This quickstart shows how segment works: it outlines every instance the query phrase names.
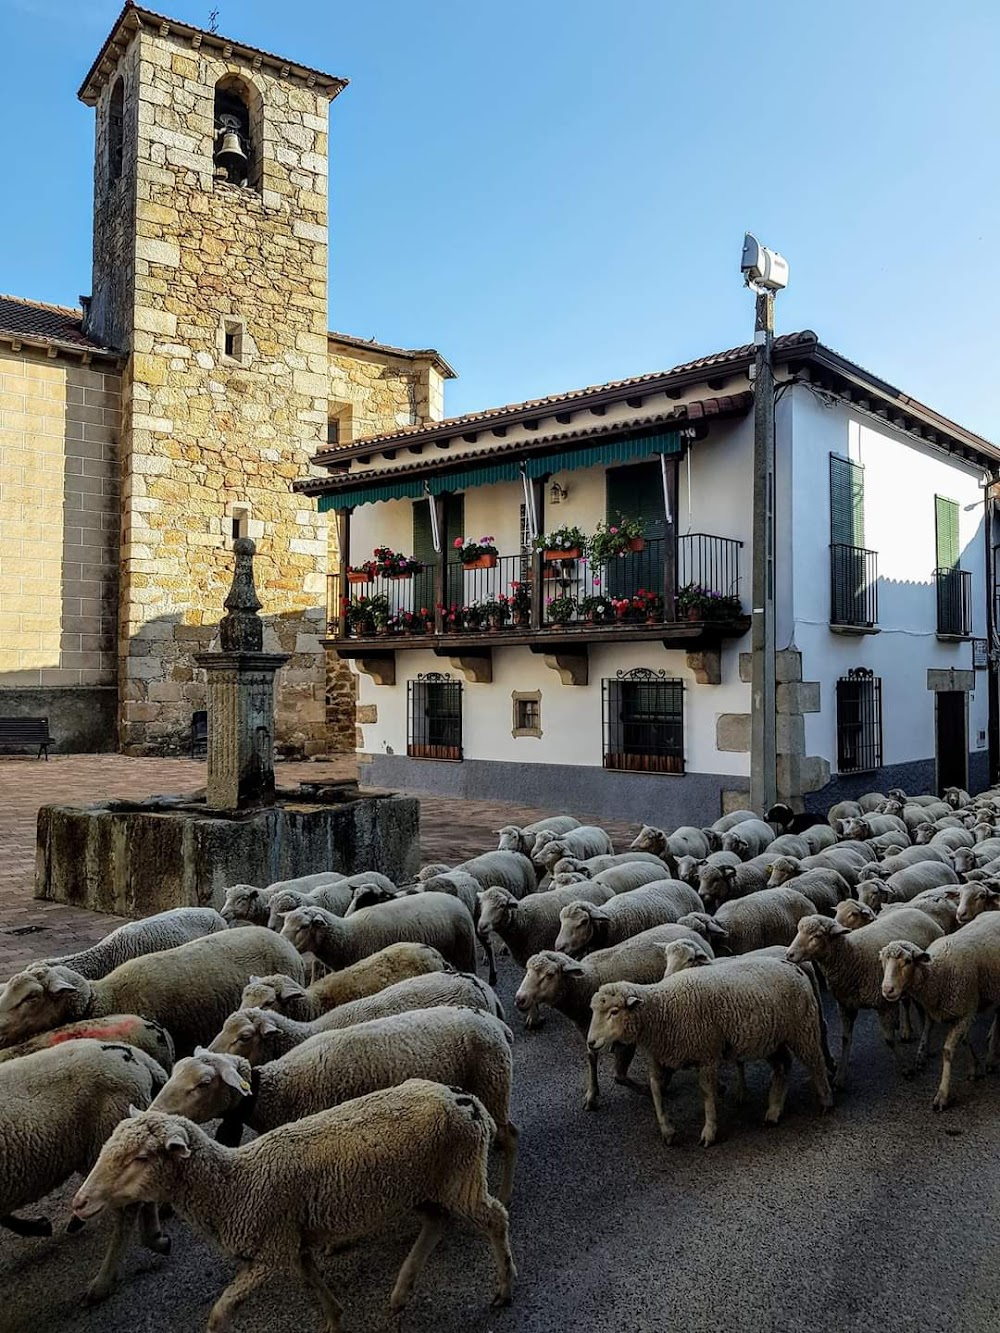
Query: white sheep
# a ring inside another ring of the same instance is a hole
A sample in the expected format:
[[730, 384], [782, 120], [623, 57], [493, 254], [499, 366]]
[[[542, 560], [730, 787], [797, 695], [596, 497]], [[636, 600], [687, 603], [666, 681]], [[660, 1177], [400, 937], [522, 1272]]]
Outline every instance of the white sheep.
[[289, 888], [278, 889], [271, 894], [268, 906], [268, 928], [280, 932], [284, 917], [290, 911], [303, 906], [317, 906], [338, 916], [345, 915], [359, 890], [371, 885], [390, 894], [396, 892], [396, 886], [389, 878], [377, 872], [364, 872], [359, 874], [320, 884], [310, 890], [300, 890]]
[[779, 856], [771, 862], [767, 887], [779, 887], [798, 875], [817, 868], [831, 868], [836, 870], [854, 887], [865, 865], [875, 861], [875, 852], [862, 843], [844, 843], [806, 858]]
[[143, 1051], [168, 1073], [172, 1069], [174, 1061], [174, 1045], [169, 1033], [161, 1024], [134, 1014], [113, 1014], [100, 1018], [87, 1019], [55, 1028], [37, 1035], [17, 1045], [0, 1050], [0, 1064], [74, 1041], [89, 1039], [132, 1046]]
[[906, 846], [909, 842], [909, 833], [903, 820], [896, 816], [867, 814], [841, 821], [836, 827], [839, 837], [844, 840], [866, 841], [891, 832], [901, 833], [906, 839]]
[[179, 1061], [166, 1085], [155, 1097], [152, 1108], [170, 1113], [184, 1112], [197, 1122], [223, 1118], [220, 1139], [238, 1141], [244, 1124], [260, 1133], [380, 1088], [396, 1085], [412, 1077], [428, 1077], [478, 1096], [493, 1117], [504, 1162], [500, 1197], [505, 1203], [510, 1198], [517, 1150], [517, 1132], [508, 1115], [512, 1077], [511, 1032], [500, 1019], [464, 1008], [443, 1007], [406, 1012], [317, 1034], [282, 1057], [254, 1069], [241, 1057], [200, 1050], [192, 1057]]
[[543, 830], [537, 835], [530, 859], [539, 870], [550, 871], [562, 857], [572, 857], [582, 859], [615, 852], [612, 842], [605, 830], [596, 826], [582, 825], [561, 835], [555, 835], [549, 830]]
[[769, 1060], [773, 1075], [765, 1122], [777, 1123], [783, 1110], [791, 1052], [805, 1065], [824, 1110], [833, 1104], [822, 1047], [818, 1007], [808, 979], [801, 971], [773, 958], [762, 958], [734, 967], [701, 967], [683, 971], [658, 984], [645, 986], [619, 982], [602, 986], [594, 996], [587, 1044], [598, 1051], [615, 1041], [636, 1046], [647, 1056], [653, 1105], [662, 1138], [669, 1145], [677, 1132], [663, 1109], [665, 1077], [680, 1068], [696, 1065], [706, 1114], [700, 1142], [708, 1148], [717, 1138], [718, 1075], [722, 1061]]
[[664, 859], [670, 858], [669, 865], [679, 856], [692, 856], [705, 857], [712, 851], [718, 849], [714, 837], [710, 839], [705, 830], [691, 826], [682, 826], [670, 833], [653, 826], [644, 825], [630, 846], [630, 850], [650, 852]]
[[676, 868], [675, 877], [692, 886], [697, 888], [702, 870], [708, 866], [715, 866], [726, 865], [736, 867], [743, 864], [735, 852], [721, 851], [710, 852], [706, 859], [692, 856], [684, 856], [676, 858]]
[[580, 826], [580, 822], [571, 816], [562, 815], [549, 817], [524, 826], [506, 825], [496, 831], [499, 838], [498, 850], [512, 850], [530, 856], [538, 832], [547, 831], [560, 835]]
[[[14, 1211], [41, 1199], [75, 1173], [90, 1171], [114, 1126], [127, 1114], [130, 1104], [147, 1107], [156, 1091], [164, 1085], [167, 1075], [147, 1053], [128, 1045], [82, 1039], [31, 1054], [0, 1067], [0, 1141], [5, 1146], [0, 1159], [0, 1224], [22, 1235], [52, 1235], [49, 1221], [14, 1218]], [[88, 1299], [99, 1300], [108, 1294], [116, 1276], [120, 1256], [138, 1211], [133, 1205], [116, 1213], [112, 1235], [100, 1271], [88, 1289]], [[155, 1211], [145, 1208], [140, 1213], [144, 1243], [161, 1254], [169, 1249], [169, 1240], [160, 1234]]]
[[536, 890], [537, 878], [531, 859], [519, 852], [495, 850], [467, 860], [455, 866], [454, 870], [469, 875], [478, 881], [480, 888], [500, 886], [521, 897]]
[[766, 889], [723, 903], [713, 915], [696, 912], [679, 917], [679, 923], [698, 931], [716, 949], [723, 947], [727, 952], [740, 954], [771, 946], [790, 943], [795, 935], [798, 921], [815, 910], [811, 900], [798, 893], [791, 884], [774, 889]]
[[835, 1080], [835, 1087], [845, 1087], [855, 1021], [862, 1008], [875, 1009], [886, 1041], [895, 1058], [898, 1021], [898, 1012], [882, 995], [878, 950], [895, 939], [908, 939], [924, 948], [943, 933], [928, 915], [916, 909], [901, 907], [898, 911], [879, 917], [872, 923], [855, 930], [849, 930], [828, 918], [816, 915], [806, 916], [799, 921], [797, 935], [788, 950], [788, 958], [795, 962], [811, 961], [817, 963], [838, 1006], [842, 1024], [841, 1053]]
[[134, 1013], [164, 1025], [171, 1034], [178, 1055], [188, 1054], [196, 1045], [211, 1039], [229, 1013], [237, 1007], [242, 990], [252, 972], [283, 971], [300, 982], [304, 979], [301, 959], [285, 939], [261, 927], [249, 926], [200, 938], [176, 948], [130, 960], [105, 977], [92, 982], [67, 968], [35, 964], [12, 977], [0, 993], [0, 1046], [12, 1045], [42, 1031], [74, 1021], [117, 1013]]
[[233, 885], [227, 889], [220, 912], [230, 926], [244, 923], [267, 926], [270, 901], [275, 894], [286, 889], [298, 892], [308, 892], [325, 884], [338, 882], [345, 877], [337, 872], [323, 872], [316, 874], [278, 882], [265, 888], [244, 884]]
[[971, 798], [968, 792], [956, 786], [950, 786], [945, 788], [942, 800], [953, 809], [961, 809], [971, 804]]
[[77, 953], [43, 960], [51, 966], [64, 966], [89, 979], [99, 979], [130, 959], [174, 947], [227, 928], [227, 921], [213, 908], [183, 907], [169, 910], [140, 920], [128, 922], [112, 931], [100, 941], [86, 950]]
[[983, 882], [975, 882], [961, 886], [958, 896], [956, 918], [959, 925], [964, 926], [976, 919], [983, 912], [1000, 910], [1000, 891], [993, 885]]
[[914, 845], [883, 857], [880, 861], [868, 863], [862, 870], [860, 878], [864, 878], [869, 876], [886, 877], [912, 865], [935, 861], [945, 864], [954, 864], [956, 871], [960, 868], [945, 848], [929, 845]]
[[857, 888], [858, 899], [877, 911], [885, 902], [905, 902], [925, 891], [944, 886], [957, 886], [959, 882], [957, 874], [951, 866], [938, 861], [928, 861], [905, 867], [884, 878], [871, 876], [859, 881]]
[[952, 934], [961, 926], [957, 916], [958, 904], [953, 895], [955, 891], [947, 889], [930, 890], [927, 894], [902, 902], [890, 902], [883, 905], [879, 913], [880, 917], [904, 907], [914, 908], [924, 912], [938, 925], [944, 934]]
[[795, 877], [787, 885], [812, 902], [816, 911], [826, 915], [833, 916], [839, 903], [846, 899], [850, 899], [852, 893], [851, 886], [841, 873], [832, 869], [817, 868]]
[[[531, 955], [554, 944], [560, 929], [560, 913], [562, 908], [575, 901], [603, 904], [613, 896], [613, 889], [608, 885], [594, 880], [532, 895], [520, 900], [506, 890], [496, 887], [479, 891], [479, 934], [481, 939], [496, 935], [507, 947], [515, 961], [523, 966]], [[533, 1010], [527, 1015], [526, 1026], [530, 1029], [538, 1025], [538, 1012]]]
[[331, 969], [339, 970], [396, 942], [407, 941], [428, 944], [435, 948], [459, 971], [475, 972], [476, 967], [474, 922], [468, 910], [455, 898], [442, 893], [421, 893], [370, 907], [350, 918], [339, 918], [317, 907], [298, 908], [286, 916], [281, 934], [303, 953], [310, 952]]
[[[590, 1001], [601, 985], [614, 981], [654, 982], [661, 978], [663, 969], [662, 946], [672, 940], [698, 937], [688, 928], [669, 922], [639, 933], [610, 948], [594, 951], [582, 960], [571, 959], [567, 954], [551, 950], [540, 951], [527, 959], [525, 975], [515, 995], [515, 1005], [523, 1012], [537, 1012], [541, 1004], [548, 1004], [561, 1012], [574, 1024], [585, 1040], [591, 1017]], [[587, 1049], [585, 1109], [595, 1109], [599, 1100], [598, 1053]], [[617, 1046], [615, 1050], [615, 1082], [629, 1085], [628, 1071], [634, 1056], [634, 1047]]]
[[487, 1192], [486, 1165], [494, 1124], [477, 1098], [428, 1081], [415, 1079], [284, 1126], [235, 1151], [222, 1146], [186, 1117], [140, 1112], [119, 1124], [72, 1202], [77, 1218], [91, 1218], [107, 1207], [123, 1209], [140, 1200], [171, 1201], [185, 1218], [242, 1266], [213, 1308], [208, 1326], [217, 1333], [229, 1328], [232, 1310], [254, 1289], [294, 1272], [316, 1297], [330, 1331], [341, 1328], [341, 1308], [316, 1264], [312, 1249], [321, 1245], [336, 1246], [379, 1231], [416, 1210], [423, 1226], [399, 1273], [389, 1303], [395, 1312], [404, 1306], [429, 1255], [451, 1216], [488, 1238], [499, 1278], [494, 1304], [509, 1304], [514, 1273], [506, 1209]]
[[[883, 971], [882, 993], [891, 1003], [911, 994], [931, 1021], [950, 1024], [943, 1046], [941, 1081], [932, 1106], [937, 1112], [946, 1108], [951, 1099], [952, 1060], [959, 1043], [967, 1043], [975, 1073], [982, 1073], [982, 1064], [972, 1044], [970, 1030], [977, 1013], [995, 1009], [1000, 1002], [1000, 916], [982, 916], [952, 935], [935, 940], [925, 949], [902, 938], [883, 947], [879, 956]], [[991, 1030], [987, 1068], [995, 1067], [998, 1054], [998, 1027], [995, 1021]], [[918, 1051], [918, 1063], [925, 1054], [929, 1028], [927, 1024]]]
[[738, 866], [706, 864], [700, 874], [697, 889], [703, 904], [708, 911], [713, 911], [722, 903], [766, 888], [768, 884], [768, 874], [762, 867], [742, 862]]
[[240, 999], [240, 1008], [255, 1007], [275, 1010], [299, 1021], [311, 1021], [336, 1006], [362, 998], [410, 977], [454, 970], [438, 950], [425, 944], [404, 941], [392, 944], [338, 972], [327, 975], [306, 988], [289, 976], [282, 974], [250, 977]]
[[450, 973], [430, 973], [397, 983], [374, 994], [337, 1007], [309, 1022], [299, 1022], [275, 1011], [258, 1008], [242, 1008], [229, 1016], [207, 1049], [212, 1051], [240, 1055], [255, 1067], [279, 1058], [317, 1033], [344, 1028], [357, 1023], [413, 1010], [449, 1006], [477, 1010], [502, 1019], [504, 1015], [499, 1000], [487, 984], [472, 974]]
[[668, 872], [667, 863], [660, 857], [651, 853], [630, 851], [624, 853], [600, 855], [584, 859], [573, 857], [565, 857], [556, 862], [552, 870], [552, 878], [571, 873], [579, 874], [586, 878], [591, 878], [607, 869], [626, 864], [647, 864], [659, 869], [661, 875]]
[[864, 813], [859, 802], [850, 800], [845, 800], [834, 804], [827, 812], [827, 821], [836, 832], [840, 823], [847, 819], [859, 817]]
[[734, 851], [744, 862], [768, 850], [776, 835], [771, 827], [762, 820], [756, 819], [742, 822], [722, 835], [722, 850]]
[[694, 904], [701, 904], [697, 894], [688, 886], [679, 881], [666, 879], [645, 885], [630, 892], [616, 896], [600, 906], [578, 898], [562, 908], [559, 915], [560, 929], [553, 948], [576, 958], [597, 948], [607, 948], [654, 926], [674, 922], [686, 912], [696, 910]]
[[948, 827], [936, 830], [930, 825], [923, 825], [916, 831], [913, 841], [919, 845], [932, 845], [953, 851], [963, 847], [972, 847], [977, 845], [973, 834], [965, 828]]
[[481, 881], [464, 870], [456, 869], [430, 877], [411, 886], [405, 886], [394, 895], [386, 895], [368, 886], [355, 892], [354, 899], [345, 916], [351, 916], [364, 907], [389, 900], [390, 896], [405, 896], [412, 891], [445, 893], [456, 898], [463, 903], [472, 916], [488, 968], [489, 983], [495, 986], [497, 978], [495, 959], [491, 937], [479, 933], [479, 894], [482, 888]]
[[744, 809], [735, 811], [716, 819], [711, 825], [712, 831], [722, 834], [738, 824], [747, 820], [755, 820], [759, 817], [756, 812]]

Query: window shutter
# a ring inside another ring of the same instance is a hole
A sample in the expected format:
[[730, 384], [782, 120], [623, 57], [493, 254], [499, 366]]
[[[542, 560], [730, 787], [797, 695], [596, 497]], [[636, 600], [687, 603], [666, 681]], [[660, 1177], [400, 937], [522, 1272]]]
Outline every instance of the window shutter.
[[434, 593], [437, 554], [434, 550], [429, 508], [429, 502], [425, 499], [414, 501], [412, 508], [413, 518], [413, 556], [425, 566], [422, 572], [413, 577], [413, 609], [418, 611], [426, 607], [433, 615], [435, 602]]
[[959, 504], [936, 495], [935, 500], [936, 522], [936, 567], [941, 570], [954, 570], [958, 568], [960, 555], [959, 522]]
[[865, 546], [864, 527], [864, 471], [862, 466], [842, 457], [830, 454], [830, 465], [831, 542], [861, 548]]
[[606, 591], [609, 596], [630, 596], [640, 588], [663, 591], [663, 543], [667, 530], [660, 463], [656, 462], [607, 469], [606, 475], [606, 520], [611, 525], [621, 516], [642, 520], [647, 546], [643, 552], [631, 555], [624, 561], [611, 560], [608, 565]]

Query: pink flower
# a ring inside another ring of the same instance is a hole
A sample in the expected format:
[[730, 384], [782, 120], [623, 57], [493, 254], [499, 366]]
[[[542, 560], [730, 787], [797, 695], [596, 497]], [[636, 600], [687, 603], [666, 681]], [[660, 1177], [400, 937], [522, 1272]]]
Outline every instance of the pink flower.
[[460, 549], [463, 545], [463, 539], [459, 537], [455, 537], [453, 544], [453, 549]]
[[610, 528], [610, 533], [614, 534], [618, 534], [618, 529], [615, 525]]

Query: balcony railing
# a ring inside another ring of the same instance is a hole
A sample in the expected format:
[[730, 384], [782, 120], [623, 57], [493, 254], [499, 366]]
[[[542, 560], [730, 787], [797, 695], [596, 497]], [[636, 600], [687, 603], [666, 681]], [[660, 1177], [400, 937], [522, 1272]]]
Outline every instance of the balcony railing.
[[935, 570], [935, 577], [937, 600], [937, 634], [950, 637], [967, 637], [971, 635], [972, 619], [971, 599], [972, 587], [972, 575], [967, 570], [939, 568]]
[[831, 560], [831, 604], [830, 625], [860, 629], [874, 629], [878, 622], [877, 577], [877, 552], [843, 544], [832, 544], [830, 548]]
[[[598, 564], [582, 556], [546, 561], [527, 552], [468, 567], [449, 559], [440, 572], [434, 565], [404, 577], [349, 578], [343, 587], [340, 573], [329, 575], [329, 634], [336, 639], [445, 634], [525, 634], [534, 631], [551, 632], [567, 626], [661, 624], [683, 619], [732, 621], [739, 618], [740, 541], [700, 533], [678, 538], [675, 576], [667, 589], [671, 542], [666, 539], [649, 539], [642, 547]], [[694, 584], [702, 593], [700, 610], [678, 613], [674, 600], [678, 590]], [[707, 594], [733, 599], [716, 610]]]

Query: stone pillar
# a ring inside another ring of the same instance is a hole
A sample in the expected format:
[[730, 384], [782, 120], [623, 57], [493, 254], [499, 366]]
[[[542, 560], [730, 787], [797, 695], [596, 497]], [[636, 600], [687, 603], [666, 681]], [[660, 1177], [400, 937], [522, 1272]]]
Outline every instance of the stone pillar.
[[198, 655], [195, 660], [207, 673], [208, 749], [207, 805], [211, 808], [232, 810], [262, 806], [273, 803], [275, 785], [273, 765], [274, 727], [274, 677], [278, 669], [289, 660], [286, 654], [242, 653], [207, 653]]

